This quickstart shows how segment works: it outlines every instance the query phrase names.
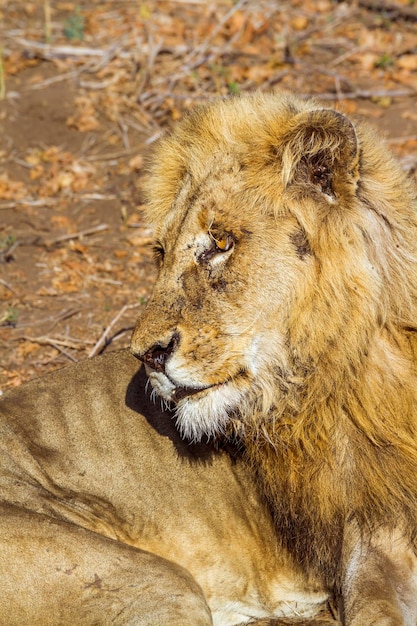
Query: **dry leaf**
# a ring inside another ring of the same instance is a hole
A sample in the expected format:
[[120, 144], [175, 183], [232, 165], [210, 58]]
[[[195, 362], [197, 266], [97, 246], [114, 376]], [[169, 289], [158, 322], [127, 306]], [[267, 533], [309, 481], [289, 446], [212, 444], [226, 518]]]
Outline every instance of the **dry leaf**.
[[417, 54], [405, 54], [407, 55], [402, 55], [397, 61], [397, 65], [402, 69], [404, 69], [412, 71], [416, 71], [417, 69]]

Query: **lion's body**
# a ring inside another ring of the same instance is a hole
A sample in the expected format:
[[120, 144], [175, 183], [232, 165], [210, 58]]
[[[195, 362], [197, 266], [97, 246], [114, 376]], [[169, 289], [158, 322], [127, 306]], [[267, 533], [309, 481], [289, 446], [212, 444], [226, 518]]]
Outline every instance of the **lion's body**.
[[156, 235], [161, 270], [151, 299], [133, 335], [132, 349], [149, 367], [150, 379], [157, 394], [176, 403], [177, 424], [184, 436], [197, 440], [205, 436], [231, 437], [241, 442], [248, 465], [254, 472], [273, 512], [278, 538], [304, 568], [318, 576], [342, 597], [344, 619], [347, 624], [417, 624], [416, 532], [417, 528], [417, 230], [416, 191], [375, 133], [362, 125], [353, 126], [343, 115], [292, 97], [255, 95], [215, 103], [188, 117], [160, 147], [154, 158], [149, 185], [148, 216]]
[[158, 409], [145, 394], [145, 377], [135, 358], [124, 350], [67, 368], [17, 389], [0, 400], [0, 492], [2, 502], [0, 520], [0, 623], [6, 626], [99, 626], [135, 624], [142, 626], [204, 626], [212, 623], [222, 626], [245, 623], [252, 617], [314, 615], [326, 602], [327, 594], [294, 570], [276, 544], [272, 524], [242, 463], [230, 461], [229, 455], [208, 445], [190, 445], [180, 439], [171, 416]]

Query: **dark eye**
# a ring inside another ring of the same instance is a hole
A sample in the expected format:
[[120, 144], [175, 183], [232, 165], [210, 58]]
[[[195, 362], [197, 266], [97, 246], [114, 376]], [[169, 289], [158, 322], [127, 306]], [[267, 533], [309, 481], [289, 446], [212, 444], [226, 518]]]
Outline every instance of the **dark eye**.
[[165, 252], [164, 248], [160, 242], [156, 242], [153, 246], [153, 252], [154, 258], [156, 262], [159, 266], [162, 265], [164, 259], [165, 253]]

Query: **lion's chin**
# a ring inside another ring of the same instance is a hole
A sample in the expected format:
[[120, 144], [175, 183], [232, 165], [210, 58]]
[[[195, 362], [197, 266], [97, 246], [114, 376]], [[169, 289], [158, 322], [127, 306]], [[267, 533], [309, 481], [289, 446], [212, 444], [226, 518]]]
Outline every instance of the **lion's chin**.
[[175, 412], [177, 428], [183, 438], [195, 442], [216, 437], [224, 433], [231, 415], [235, 413], [242, 401], [244, 395], [243, 391], [233, 379], [222, 383], [199, 387], [184, 387], [176, 385], [166, 374], [147, 369], [149, 380], [155, 393], [170, 405], [175, 404]]
[[237, 409], [242, 402], [243, 393], [234, 385], [232, 380], [225, 383], [204, 389], [198, 393], [185, 397], [177, 402], [175, 411], [177, 427], [182, 437], [193, 442], [214, 438], [225, 433], [231, 416], [236, 413]]
[[177, 428], [183, 438], [193, 442], [214, 438], [225, 433], [231, 416], [235, 415], [245, 395], [242, 381], [244, 377], [241, 373], [234, 378], [224, 382], [206, 386], [196, 387], [177, 386], [170, 378], [163, 373], [146, 368], [154, 393], [164, 400], [175, 413]]
[[186, 398], [190, 398], [190, 397], [203, 394], [206, 392], [222, 386], [224, 383], [212, 385], [200, 388], [192, 387], [183, 387], [179, 386], [175, 388], [174, 392], [172, 394], [172, 400], [176, 403]]

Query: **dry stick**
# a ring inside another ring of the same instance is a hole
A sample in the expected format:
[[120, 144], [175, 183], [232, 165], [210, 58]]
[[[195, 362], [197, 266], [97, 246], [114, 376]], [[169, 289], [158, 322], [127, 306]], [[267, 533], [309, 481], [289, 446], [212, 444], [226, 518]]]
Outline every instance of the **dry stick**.
[[104, 347], [110, 331], [115, 325], [123, 314], [128, 310], [136, 308], [141, 305], [139, 303], [128, 305], [124, 305], [122, 308], [106, 328], [99, 339], [94, 346], [88, 355], [89, 358], [93, 357], [99, 352], [102, 347]]
[[[185, 60], [183, 66], [188, 66], [192, 58], [197, 57], [201, 58], [205, 53], [210, 46], [212, 40], [216, 37], [223, 27], [236, 11], [239, 11], [249, 0], [239, 0], [223, 17], [207, 38], [203, 41], [201, 45], [196, 48]], [[194, 62], [191, 67], [193, 68], [196, 62]]]
[[[34, 90], [41, 89], [49, 85], [59, 82], [76, 78], [79, 74], [88, 73], [94, 73], [109, 63], [116, 55], [123, 46], [125, 39], [106, 50], [84, 48], [79, 48], [67, 46], [58, 46], [54, 47], [23, 39], [19, 39], [18, 42], [26, 47], [31, 47], [37, 50], [38, 54], [44, 58], [49, 59], [76, 56], [99, 56], [99, 61], [81, 68], [46, 79], [41, 82], [26, 87], [27, 90]], [[94, 81], [79, 81], [80, 86], [89, 89], [104, 89], [115, 83], [118, 77], [114, 77], [108, 80], [100, 82]], [[125, 54], [121, 56], [129, 56]]]
[[52, 46], [49, 44], [43, 44], [39, 42], [26, 39], [27, 38], [16, 37], [15, 42], [26, 48], [30, 48], [36, 51], [45, 58], [69, 57], [72, 56], [78, 57], [83, 56], [98, 57], [102, 57], [106, 55], [106, 50], [83, 47], [67, 46], [57, 45], [59, 46]]
[[53, 323], [50, 329], [51, 332], [59, 322], [63, 321], [70, 318], [77, 314], [81, 310], [79, 309], [70, 309], [66, 311], [64, 310], [62, 313], [55, 317], [55, 320], [53, 320]]
[[52, 31], [51, 24], [51, 9], [50, 0], [44, 0], [44, 7], [45, 29], [45, 38], [46, 42], [50, 42], [51, 38]]
[[366, 46], [356, 46], [350, 50], [347, 51], [331, 61], [329, 64], [330, 67], [334, 67], [342, 63], [353, 56], [357, 54], [359, 54], [365, 51], [366, 50]]
[[90, 278], [91, 281], [102, 284], [105, 284], [117, 286], [122, 286], [123, 282], [121, 281], [103, 278], [102, 278], [92, 275]]
[[61, 346], [71, 348], [77, 350], [82, 350], [86, 344], [92, 344], [92, 341], [88, 341], [73, 339], [64, 339], [66, 340], [45, 336], [35, 337], [27, 336], [23, 336], [22, 339], [34, 343], [41, 345], [53, 345], [54, 347]]
[[18, 295], [17, 293], [7, 282], [0, 278], [0, 284], [1, 284], [5, 287], [11, 292], [16, 295]]
[[304, 97], [314, 97], [320, 100], [338, 100], [367, 99], [389, 97], [395, 97], [414, 96], [415, 92], [412, 90], [377, 90], [373, 91], [369, 90], [357, 90], [357, 91], [346, 93], [348, 92], [330, 93], [332, 92], [315, 94], [304, 94]]
[[359, 6], [368, 10], [379, 12], [384, 11], [390, 13], [390, 20], [399, 18], [408, 19], [413, 21], [417, 21], [417, 11], [398, 4], [397, 3], [387, 2], [383, 0], [358, 0], [358, 4]]
[[79, 362], [78, 361], [75, 357], [59, 346], [60, 345], [51, 344], [59, 352], [65, 356], [71, 361], [75, 363]]
[[0, 205], [0, 210], [8, 209], [23, 205], [41, 207], [46, 206], [52, 206], [58, 203], [60, 199], [50, 198], [46, 198], [39, 200], [35, 200], [31, 198], [20, 198], [8, 203]]
[[22, 323], [18, 323], [16, 326], [17, 329], [31, 327], [41, 325], [47, 322], [53, 322], [51, 330], [60, 322], [65, 320], [79, 313], [80, 309], [66, 309], [56, 315], [49, 316], [45, 318], [32, 322]]
[[103, 154], [98, 154], [92, 155], [85, 157], [85, 160], [89, 162], [100, 161], [115, 160], [126, 157], [138, 152], [138, 148], [135, 147], [130, 149], [118, 152]]
[[42, 89], [52, 84], [56, 83], [61, 82], [75, 78], [78, 74], [78, 72], [73, 70], [69, 72], [56, 76], [51, 77], [40, 82], [30, 85], [25, 86], [25, 89], [29, 91]]
[[129, 49], [127, 53], [122, 53], [122, 49], [127, 42], [128, 44], [128, 38], [125, 34], [117, 41], [107, 49], [98, 61], [85, 68], [85, 73], [95, 74], [100, 71], [103, 67], [107, 66], [116, 56], [120, 58], [131, 58], [131, 53]]
[[86, 89], [93, 90], [98, 90], [107, 89], [118, 82], [119, 78], [116, 74], [108, 80], [102, 81], [91, 81], [79, 80], [79, 86]]
[[153, 34], [149, 29], [148, 34], [148, 41], [146, 51], [140, 38], [136, 38], [138, 48], [140, 45], [141, 52], [147, 54], [146, 65], [142, 72], [136, 88], [136, 93], [139, 97], [142, 93], [143, 89], [151, 77], [151, 73], [156, 59], [163, 46], [163, 39], [154, 40]]
[[100, 224], [98, 226], [81, 231], [60, 236], [52, 240], [44, 240], [43, 243], [45, 246], [49, 247], [57, 243], [74, 239], [84, 238], [82, 237], [86, 236], [91, 235], [108, 229], [110, 227], [106, 224]]
[[89, 193], [83, 193], [75, 197], [79, 200], [113, 200], [118, 199], [119, 196], [115, 194], [104, 194], [93, 192]]

